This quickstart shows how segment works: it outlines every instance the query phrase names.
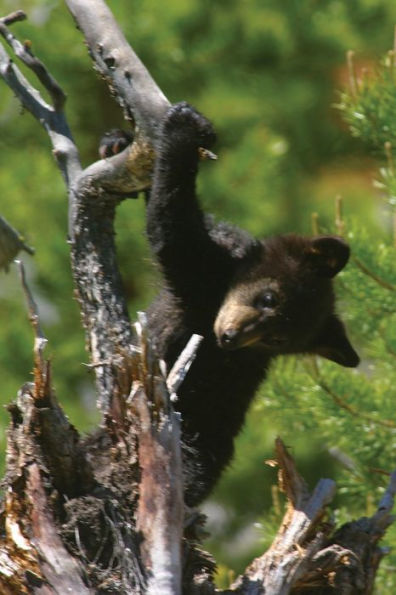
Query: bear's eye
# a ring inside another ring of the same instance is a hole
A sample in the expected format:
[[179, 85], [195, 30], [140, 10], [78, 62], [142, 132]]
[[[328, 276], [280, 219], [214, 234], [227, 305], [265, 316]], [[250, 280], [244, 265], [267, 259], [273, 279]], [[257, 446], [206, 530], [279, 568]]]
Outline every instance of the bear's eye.
[[278, 299], [275, 293], [271, 291], [265, 291], [265, 292], [261, 294], [256, 298], [255, 303], [255, 307], [258, 308], [262, 309], [269, 308], [274, 308], [278, 303]]

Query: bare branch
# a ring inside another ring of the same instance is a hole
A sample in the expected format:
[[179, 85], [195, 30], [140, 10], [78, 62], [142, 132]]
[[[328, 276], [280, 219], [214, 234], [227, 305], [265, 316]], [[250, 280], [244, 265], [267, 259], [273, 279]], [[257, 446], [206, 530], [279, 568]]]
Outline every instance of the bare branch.
[[42, 62], [34, 56], [31, 50], [30, 43], [27, 41], [23, 44], [16, 39], [9, 30], [7, 25], [17, 21], [25, 19], [26, 15], [21, 11], [19, 11], [0, 20], [0, 33], [4, 38], [13, 50], [16, 56], [29, 68], [34, 72], [39, 80], [48, 91], [52, 99], [56, 112], [63, 108], [66, 98], [65, 94], [55, 79], [48, 71]]
[[7, 271], [10, 264], [19, 252], [21, 250], [23, 250], [30, 254], [34, 254], [34, 249], [26, 244], [21, 236], [4, 218], [0, 216], [0, 269], [3, 269]]
[[193, 334], [185, 348], [174, 364], [167, 378], [167, 384], [168, 390], [171, 396], [171, 400], [173, 401], [177, 400], [177, 392], [197, 354], [200, 345], [203, 339], [202, 335]]
[[24, 265], [23, 265], [22, 261], [17, 261], [20, 276], [23, 289], [26, 297], [30, 320], [35, 334], [34, 348], [35, 362], [36, 367], [40, 370], [40, 374], [44, 374], [45, 362], [43, 356], [43, 352], [46, 345], [47, 341], [41, 328], [38, 310], [29, 287], [27, 283]]
[[[120, 383], [120, 366], [115, 364], [116, 360], [129, 358], [129, 345], [133, 342], [128, 314], [115, 255], [114, 239], [111, 232], [118, 194], [144, 188], [149, 185], [154, 156], [153, 147], [157, 127], [169, 105], [167, 100], [126, 41], [108, 8], [102, 0], [66, 0], [67, 4], [85, 38], [96, 67], [106, 79], [128, 118], [132, 118], [137, 125], [137, 135], [134, 143], [120, 155], [96, 162], [84, 171], [73, 187], [74, 200], [70, 209], [70, 233], [74, 274], [78, 288], [84, 321], [88, 334], [93, 363], [109, 360], [114, 363], [106, 367], [96, 366], [95, 371], [100, 389], [100, 400], [103, 410], [107, 411], [119, 391], [117, 387]], [[128, 366], [123, 365], [121, 375], [126, 377]], [[86, 273], [91, 270], [96, 272], [87, 279]], [[127, 388], [127, 379], [121, 383]], [[92, 222], [87, 228], [86, 221]], [[112, 294], [112, 304], [108, 303]]]
[[[4, 48], [0, 44], [0, 73], [22, 103], [45, 128], [51, 140], [57, 162], [65, 181], [69, 196], [69, 234], [72, 251], [72, 268], [79, 295], [85, 325], [94, 365], [100, 361], [109, 361], [111, 365], [94, 367], [99, 388], [99, 399], [105, 411], [109, 405], [110, 400], [118, 394], [120, 367], [117, 363], [125, 358], [132, 340], [131, 328], [116, 259], [113, 231], [114, 217], [117, 197], [106, 195], [103, 189], [93, 184], [94, 176], [88, 169], [87, 175], [83, 175], [77, 149], [61, 107], [61, 96], [53, 79], [42, 64], [37, 69], [37, 61], [32, 59], [32, 52], [17, 41], [8, 31], [5, 23], [16, 21], [16, 17], [6, 17], [2, 22], [2, 33], [30, 69], [40, 76], [41, 81], [57, 102], [56, 108], [47, 104], [36, 89], [30, 84], [11, 60]], [[126, 381], [126, 395], [130, 391]], [[105, 171], [109, 160], [104, 160]], [[147, 173], [144, 183], [147, 187]], [[112, 165], [109, 170], [116, 171]]]
[[[4, 80], [21, 102], [25, 109], [29, 111], [46, 130], [50, 138], [58, 164], [67, 186], [71, 184], [81, 172], [81, 165], [79, 159], [78, 152], [62, 109], [65, 96], [53, 77], [48, 73], [43, 64], [34, 57], [30, 49], [19, 42], [7, 28], [7, 23], [12, 23], [18, 20], [22, 20], [22, 16], [19, 12], [4, 18], [0, 22], [0, 32], [20, 59], [32, 70], [43, 84], [55, 101], [55, 107], [50, 106], [41, 96], [38, 90], [32, 86], [9, 57], [3, 46], [0, 44], [0, 74]], [[14, 16], [20, 14], [20, 19]]]
[[16, 22], [25, 20], [27, 18], [26, 13], [22, 10], [18, 10], [14, 12], [1, 19], [0, 20], [2, 22], [7, 26], [11, 25]]
[[[112, 232], [115, 209], [118, 202], [117, 193], [125, 195], [129, 190], [146, 188], [149, 184], [154, 155], [152, 148], [156, 127], [169, 104], [146, 70], [128, 45], [105, 4], [98, 0], [68, 3], [80, 27], [86, 36], [90, 51], [123, 105], [128, 115], [132, 114], [139, 127], [138, 141], [128, 150], [110, 159], [101, 160], [82, 172], [75, 146], [62, 111], [48, 105], [9, 59], [4, 49], [0, 47], [0, 72], [27, 109], [44, 125], [52, 141], [54, 152], [68, 188], [69, 196], [69, 235], [72, 251], [72, 268], [77, 287], [99, 390], [99, 399], [105, 412], [110, 405], [110, 401], [118, 394], [120, 367], [117, 363], [128, 357], [129, 346], [132, 342], [130, 323], [115, 255], [114, 237]], [[26, 60], [27, 65], [31, 68], [37, 63], [31, 61], [31, 50], [18, 43], [4, 28], [13, 18], [3, 20], [3, 31], [10, 43]], [[50, 91], [52, 78], [48, 74], [43, 82]], [[107, 366], [96, 365], [104, 361], [112, 362]], [[128, 382], [124, 382], [128, 394]]]
[[103, 0], [66, 0], [67, 5], [84, 36], [95, 67], [106, 80], [110, 89], [123, 109], [126, 118], [133, 121], [136, 126], [134, 143], [119, 155], [95, 163], [85, 171], [86, 180], [80, 182], [98, 188], [103, 188], [112, 193], [124, 195], [129, 192], [143, 189], [149, 186], [154, 157], [153, 148], [158, 126], [169, 106], [169, 102], [154, 81], [125, 38], [108, 7]]
[[68, 7], [83, 34], [96, 67], [106, 79], [111, 86], [119, 102], [126, 111], [128, 117], [132, 115], [141, 132], [149, 140], [154, 140], [158, 125], [169, 106], [169, 102], [156, 84], [147, 70], [128, 43], [115, 20], [111, 12], [103, 0], [65, 0]]

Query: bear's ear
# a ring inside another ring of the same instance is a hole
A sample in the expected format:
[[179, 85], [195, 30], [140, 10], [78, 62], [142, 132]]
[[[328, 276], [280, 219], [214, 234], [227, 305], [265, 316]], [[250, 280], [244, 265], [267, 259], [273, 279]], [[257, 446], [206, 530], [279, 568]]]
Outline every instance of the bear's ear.
[[348, 261], [350, 253], [349, 245], [341, 238], [334, 236], [320, 236], [310, 240], [306, 255], [317, 275], [332, 278], [344, 268]]
[[360, 359], [347, 337], [344, 326], [336, 315], [331, 315], [327, 320], [320, 334], [317, 338], [313, 347], [312, 352], [346, 367], [355, 367], [359, 364]]

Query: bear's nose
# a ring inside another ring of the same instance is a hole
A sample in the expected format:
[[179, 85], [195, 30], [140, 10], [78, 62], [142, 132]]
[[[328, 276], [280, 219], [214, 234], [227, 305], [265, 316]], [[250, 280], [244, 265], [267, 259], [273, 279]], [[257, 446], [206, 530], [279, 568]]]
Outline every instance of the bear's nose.
[[234, 328], [230, 328], [225, 330], [221, 336], [221, 345], [224, 347], [231, 347], [235, 340], [238, 334], [238, 331]]

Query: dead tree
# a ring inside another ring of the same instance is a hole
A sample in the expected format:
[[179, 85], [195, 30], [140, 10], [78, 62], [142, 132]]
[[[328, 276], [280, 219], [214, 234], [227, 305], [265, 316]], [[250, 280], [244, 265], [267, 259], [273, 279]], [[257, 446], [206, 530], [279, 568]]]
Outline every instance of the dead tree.
[[[44, 355], [45, 343], [36, 307], [25, 280], [22, 265], [20, 271], [34, 333], [34, 382], [24, 385], [9, 409], [11, 420], [8, 435], [7, 461], [1, 517], [0, 556], [0, 592], [5, 594], [98, 593], [201, 594], [219, 592], [213, 584], [214, 560], [199, 547], [200, 526], [204, 518], [196, 511], [186, 510], [183, 503], [179, 415], [173, 411], [169, 394], [176, 393], [200, 340], [194, 337], [166, 379], [152, 352], [143, 313], [134, 327], [130, 323], [116, 260], [113, 229], [116, 207], [127, 193], [149, 185], [158, 125], [169, 104], [123, 36], [103, 0], [65, 0], [85, 39], [97, 70], [105, 78], [124, 111], [125, 117], [136, 124], [135, 142], [124, 152], [83, 169], [63, 111], [65, 94], [28, 45], [20, 43], [11, 33], [9, 27], [26, 16], [20, 10], [0, 20], [0, 32], [17, 58], [30, 68], [52, 99], [51, 105], [31, 86], [0, 44], [0, 74], [22, 103], [46, 129], [69, 196], [69, 238], [72, 270], [97, 386], [98, 401], [103, 421], [95, 433], [83, 439], [68, 421], [51, 388], [51, 368]], [[378, 564], [385, 551], [378, 544], [390, 522], [396, 483], [394, 475], [374, 517], [360, 519], [336, 530], [326, 511], [336, 489], [333, 480], [321, 480], [311, 495], [280, 439], [276, 443], [276, 463], [279, 467], [280, 484], [289, 501], [283, 522], [270, 549], [250, 565], [226, 593], [252, 594], [321, 593], [371, 593]], [[14, 243], [4, 251], [11, 258], [22, 245], [13, 237]]]

